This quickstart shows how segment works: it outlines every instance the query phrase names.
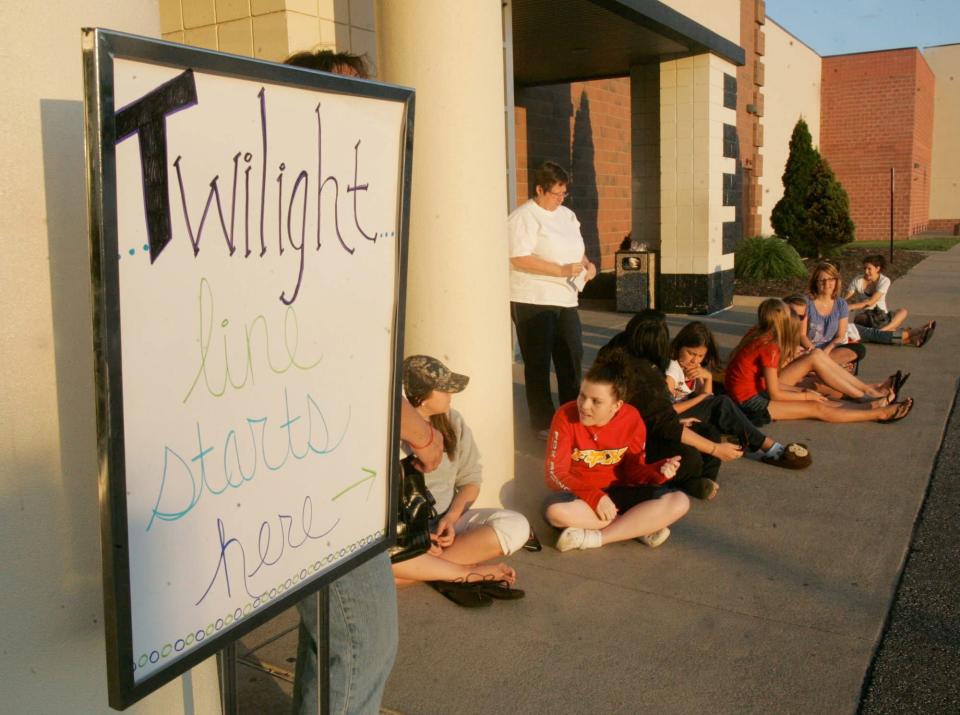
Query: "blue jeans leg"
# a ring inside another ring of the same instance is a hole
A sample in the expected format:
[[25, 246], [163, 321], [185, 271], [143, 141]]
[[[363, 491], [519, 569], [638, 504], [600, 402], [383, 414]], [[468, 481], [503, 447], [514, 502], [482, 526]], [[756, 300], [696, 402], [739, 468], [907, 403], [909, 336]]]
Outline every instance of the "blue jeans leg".
[[902, 344], [902, 331], [884, 331], [874, 328], [860, 325], [856, 325], [862, 342], [868, 342], [886, 344]]
[[[397, 599], [389, 558], [386, 553], [381, 553], [329, 585], [330, 619], [330, 712], [334, 715], [378, 715], [386, 682], [396, 655], [398, 643]], [[302, 666], [300, 715], [317, 715], [317, 666], [315, 649], [309, 649], [307, 660]], [[316, 597], [312, 596], [300, 601], [298, 608], [302, 622], [316, 643], [317, 636]]]

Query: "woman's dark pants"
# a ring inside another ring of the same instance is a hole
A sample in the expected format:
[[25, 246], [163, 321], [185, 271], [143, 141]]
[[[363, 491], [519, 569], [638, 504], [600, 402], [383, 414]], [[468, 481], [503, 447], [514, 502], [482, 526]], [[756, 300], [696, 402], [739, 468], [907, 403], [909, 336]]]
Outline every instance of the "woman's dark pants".
[[534, 430], [548, 430], [555, 411], [550, 388], [550, 365], [552, 360], [557, 377], [559, 401], [563, 404], [575, 399], [579, 393], [583, 352], [581, 323], [576, 307], [543, 306], [523, 303], [511, 302], [511, 317], [516, 327], [519, 344], [524, 363], [525, 389], [531, 425]]
[[650, 463], [679, 455], [681, 459], [680, 466], [670, 485], [692, 496], [700, 498], [705, 487], [704, 482], [706, 478], [717, 482], [721, 461], [717, 458], [707, 454], [702, 454], [695, 448], [675, 440], [665, 439], [656, 435], [648, 435], [646, 450], [646, 461]]

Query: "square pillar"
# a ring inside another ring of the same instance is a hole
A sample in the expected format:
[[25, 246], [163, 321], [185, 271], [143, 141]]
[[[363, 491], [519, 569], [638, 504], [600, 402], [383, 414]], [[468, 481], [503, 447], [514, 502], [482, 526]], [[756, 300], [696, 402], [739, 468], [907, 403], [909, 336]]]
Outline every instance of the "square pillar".
[[660, 246], [660, 276], [658, 290], [658, 307], [667, 312], [697, 314], [712, 313], [730, 306], [733, 296], [733, 250], [742, 233], [742, 223], [738, 216], [742, 179], [736, 163], [739, 150], [736, 132], [736, 92], [724, 77], [736, 77], [736, 67], [711, 53], [663, 62], [659, 65]]

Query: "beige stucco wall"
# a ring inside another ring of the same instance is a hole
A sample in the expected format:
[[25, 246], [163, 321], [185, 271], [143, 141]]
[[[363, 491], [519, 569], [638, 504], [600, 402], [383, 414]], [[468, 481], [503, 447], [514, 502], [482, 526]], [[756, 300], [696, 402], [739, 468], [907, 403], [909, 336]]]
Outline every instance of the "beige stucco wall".
[[280, 62], [292, 52], [322, 48], [328, 48], [366, 55], [376, 76], [376, 49], [373, 0], [159, 0], [161, 31], [164, 39], [199, 47]]
[[764, 145], [761, 150], [763, 161], [763, 175], [760, 179], [762, 201], [759, 209], [763, 235], [772, 234], [770, 219], [771, 210], [783, 195], [782, 177], [789, 151], [789, 141], [796, 122], [803, 116], [810, 129], [814, 146], [819, 146], [820, 119], [821, 59], [819, 55], [772, 20], [767, 18], [764, 62], [766, 69], [764, 92], [764, 115], [761, 120], [764, 130]]
[[960, 43], [923, 49], [923, 54], [935, 76], [934, 105], [934, 120], [931, 173], [930, 219], [960, 219], [960, 118]]
[[740, 45], [740, 0], [660, 0], [666, 5], [716, 33], [735, 43]]
[[[0, 235], [4, 253], [0, 265], [0, 365], [0, 541], [4, 548], [0, 612], [2, 711], [6, 713], [107, 713], [99, 527], [91, 303], [86, 212], [80, 27], [97, 26], [157, 37], [160, 31], [158, 0], [48, 0], [42, 3], [8, 0], [0, 4], [0, 25], [8, 29], [4, 45], [4, 150], [0, 156]], [[188, 682], [180, 678], [127, 711], [154, 715], [219, 712], [215, 662], [211, 660], [193, 670]]]

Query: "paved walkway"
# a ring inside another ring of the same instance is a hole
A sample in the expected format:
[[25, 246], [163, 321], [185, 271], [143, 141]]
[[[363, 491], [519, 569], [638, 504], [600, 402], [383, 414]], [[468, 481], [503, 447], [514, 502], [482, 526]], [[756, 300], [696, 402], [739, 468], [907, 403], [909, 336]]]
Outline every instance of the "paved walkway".
[[[528, 436], [520, 366], [515, 371], [516, 469], [512, 504], [532, 517], [545, 549], [512, 557], [528, 598], [475, 612], [458, 608], [423, 586], [400, 591], [401, 650], [386, 692], [383, 709], [409, 715], [509, 712], [515, 715], [550, 713], [853, 713], [858, 709], [862, 685], [885, 623], [960, 376], [960, 249], [933, 254], [894, 284], [892, 305], [909, 307], [914, 326], [931, 317], [938, 320], [937, 336], [924, 350], [871, 345], [861, 374], [880, 379], [899, 368], [913, 373], [905, 392], [918, 400], [911, 417], [897, 424], [834, 426], [811, 422], [777, 423], [768, 430], [776, 439], [805, 441], [813, 449], [814, 465], [804, 473], [790, 473], [744, 459], [721, 469], [721, 492], [713, 504], [696, 503], [665, 545], [655, 551], [629, 541], [593, 551], [561, 554], [551, 547], [556, 533], [538, 518], [546, 491], [541, 477], [543, 445]], [[243, 713], [287, 713], [296, 644], [296, 614], [289, 612], [250, 634], [241, 644], [240, 689]], [[738, 297], [733, 308], [706, 320], [727, 352], [752, 322], [758, 299]], [[630, 316], [583, 309], [587, 363]], [[688, 318], [671, 315], [674, 333]]]
[[[383, 706], [407, 715], [441, 713], [741, 713], [853, 713], [859, 705], [862, 684], [884, 625], [960, 375], [960, 247], [931, 256], [894, 284], [892, 305], [909, 307], [913, 325], [931, 317], [939, 320], [936, 336], [924, 350], [871, 345], [861, 375], [881, 379], [898, 368], [913, 372], [906, 392], [918, 402], [909, 418], [897, 424], [836, 426], [811, 422], [777, 423], [768, 430], [776, 439], [804, 441], [812, 447], [814, 467], [796, 474], [744, 459], [722, 468], [720, 494], [714, 503], [696, 503], [665, 546], [653, 551], [631, 541], [594, 551], [561, 554], [550, 547], [556, 532], [535, 517], [534, 524], [546, 547], [540, 554], [521, 553], [513, 558], [528, 598], [475, 612], [461, 610], [425, 587], [406, 588], [400, 594], [401, 648]], [[532, 517], [538, 515], [546, 492], [541, 475], [542, 446], [519, 428], [513, 504]], [[752, 322], [757, 299], [736, 300], [734, 307], [707, 320], [726, 352]], [[583, 310], [588, 361], [629, 316]], [[515, 418], [519, 426], [527, 424], [518, 371]], [[673, 332], [687, 319], [671, 316]]]

